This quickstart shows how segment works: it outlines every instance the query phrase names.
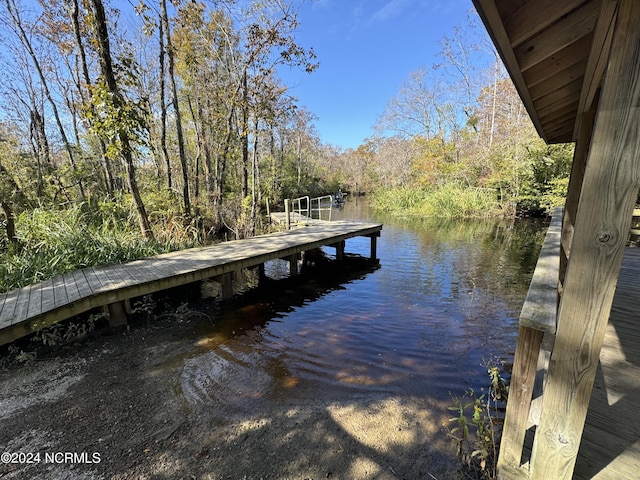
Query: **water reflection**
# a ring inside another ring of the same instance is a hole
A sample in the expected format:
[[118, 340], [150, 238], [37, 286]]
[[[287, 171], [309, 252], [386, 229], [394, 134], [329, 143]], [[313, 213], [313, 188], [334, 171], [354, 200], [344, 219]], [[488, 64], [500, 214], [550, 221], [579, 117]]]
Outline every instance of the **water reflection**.
[[[514, 348], [518, 316], [543, 238], [545, 226], [538, 222], [445, 222], [399, 220], [377, 217], [385, 225], [378, 243], [379, 267], [357, 257], [343, 264], [325, 263], [298, 278], [274, 281], [221, 306], [202, 304], [214, 319], [215, 326], [203, 321], [194, 331], [194, 340], [199, 346], [185, 362], [181, 380], [182, 391], [194, 409], [215, 404], [222, 414], [251, 411], [263, 404], [283, 404], [308, 399], [330, 401], [355, 395], [424, 396], [447, 401], [450, 390], [458, 393], [470, 386], [477, 388], [487, 382], [482, 360], [495, 356], [509, 360]], [[369, 238], [348, 239], [346, 251], [364, 256], [369, 254]], [[345, 218], [371, 220], [372, 213], [349, 204], [341, 214]]]

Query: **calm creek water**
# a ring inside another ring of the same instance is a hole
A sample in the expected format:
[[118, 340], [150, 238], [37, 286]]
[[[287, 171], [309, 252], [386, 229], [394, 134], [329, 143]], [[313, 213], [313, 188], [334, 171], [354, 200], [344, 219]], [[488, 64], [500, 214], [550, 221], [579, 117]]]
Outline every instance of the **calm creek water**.
[[[202, 321], [193, 334], [197, 349], [185, 359], [180, 389], [190, 403], [226, 405], [230, 411], [251, 409], [267, 402], [283, 402], [293, 396], [331, 391], [351, 395], [424, 395], [443, 402], [471, 387], [478, 389], [488, 383], [484, 361], [495, 358], [511, 363], [517, 331], [517, 319], [544, 235], [545, 224], [533, 220], [465, 222], [439, 222], [422, 220], [400, 220], [377, 215], [361, 204], [350, 203], [334, 217], [385, 223], [378, 244], [379, 266], [351, 260], [343, 267], [336, 264], [297, 279], [273, 281], [233, 301], [211, 307], [211, 321]], [[355, 238], [346, 242], [346, 253], [369, 257], [370, 241], [366, 238]], [[267, 274], [278, 277], [286, 267], [277, 263], [267, 266]], [[325, 248], [328, 257], [334, 256], [334, 248]]]

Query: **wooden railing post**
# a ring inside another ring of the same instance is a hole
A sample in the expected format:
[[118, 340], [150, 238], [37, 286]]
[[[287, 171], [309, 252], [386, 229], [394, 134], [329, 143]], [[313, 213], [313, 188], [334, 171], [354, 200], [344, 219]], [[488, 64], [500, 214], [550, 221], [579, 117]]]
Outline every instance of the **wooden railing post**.
[[285, 229], [288, 230], [290, 229], [291, 221], [290, 203], [290, 199], [286, 199], [284, 200], [285, 212]]
[[562, 214], [562, 208], [556, 208], [549, 226], [519, 319], [520, 324], [505, 418], [497, 467], [501, 478], [519, 478], [526, 477], [526, 473], [521, 467], [524, 443], [529, 420], [534, 386], [544, 333], [554, 334], [556, 328], [559, 260]]

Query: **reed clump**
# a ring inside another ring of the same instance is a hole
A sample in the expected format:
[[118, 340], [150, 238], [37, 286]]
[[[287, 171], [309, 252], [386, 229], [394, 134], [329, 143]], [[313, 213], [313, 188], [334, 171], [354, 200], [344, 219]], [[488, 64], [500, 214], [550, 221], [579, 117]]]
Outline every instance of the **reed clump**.
[[465, 188], [457, 185], [445, 184], [428, 188], [416, 187], [407, 187], [379, 190], [373, 196], [373, 205], [376, 209], [383, 210], [397, 216], [418, 216], [438, 218], [481, 218], [500, 217], [505, 215], [500, 207], [494, 190], [469, 187]]
[[[164, 235], [158, 235], [159, 240], [150, 241], [142, 237], [136, 223], [135, 214], [119, 205], [105, 202], [97, 205], [82, 205], [61, 209], [38, 208], [22, 212], [16, 219], [18, 242], [17, 247], [0, 249], [0, 291], [4, 292], [48, 279], [56, 275], [91, 266], [119, 263], [193, 245], [194, 239], [190, 225], [185, 225], [178, 220], [168, 220], [158, 224]], [[165, 235], [168, 230], [173, 235]]]

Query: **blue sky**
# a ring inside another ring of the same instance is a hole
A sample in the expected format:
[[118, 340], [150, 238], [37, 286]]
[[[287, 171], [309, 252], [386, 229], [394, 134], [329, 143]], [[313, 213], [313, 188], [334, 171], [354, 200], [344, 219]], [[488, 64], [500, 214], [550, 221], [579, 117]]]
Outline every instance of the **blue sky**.
[[291, 87], [290, 93], [299, 99], [299, 103], [318, 117], [315, 123], [322, 142], [346, 148], [355, 148], [374, 133], [373, 127], [377, 119], [383, 112], [389, 99], [396, 94], [410, 72], [424, 66], [429, 67], [438, 62], [439, 42], [444, 35], [453, 35], [454, 26], [465, 24], [468, 13], [472, 8], [471, 0], [306, 0], [299, 11], [300, 26], [296, 36], [300, 45], [314, 48], [321, 66], [312, 74], [296, 71], [284, 71], [280, 73], [284, 82]]

